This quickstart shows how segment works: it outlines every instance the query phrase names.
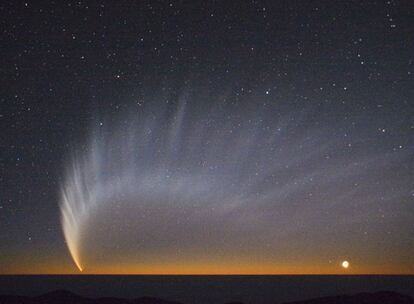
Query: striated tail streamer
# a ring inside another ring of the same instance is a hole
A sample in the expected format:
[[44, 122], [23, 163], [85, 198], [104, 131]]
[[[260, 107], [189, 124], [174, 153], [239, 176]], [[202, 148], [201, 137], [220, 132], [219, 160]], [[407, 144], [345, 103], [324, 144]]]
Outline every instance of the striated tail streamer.
[[[315, 122], [316, 109], [299, 110], [295, 113], [283, 111], [283, 105], [262, 102], [258, 96], [253, 102], [241, 104], [230, 102], [192, 102], [187, 94], [177, 102], [151, 102], [130, 108], [127, 113], [98, 121], [92, 129], [87, 142], [79, 142], [67, 164], [60, 199], [61, 223], [68, 249], [78, 269], [82, 272], [89, 263], [107, 263], [107, 257], [116, 256], [119, 262], [124, 258], [138, 260], [156, 256], [163, 260], [184, 260], [189, 256], [199, 256], [201, 261], [216, 261], [227, 256], [249, 255], [258, 260], [298, 259], [302, 256], [316, 257], [319, 253], [318, 239], [340, 250], [340, 239], [349, 233], [349, 221], [353, 222], [353, 229], [362, 230], [364, 223], [357, 223], [358, 213], [369, 209], [373, 202], [387, 198], [387, 189], [380, 185], [369, 194], [363, 187], [355, 187], [356, 181], [363, 179], [372, 180], [381, 175], [382, 168], [396, 163], [392, 158], [375, 155], [375, 149], [356, 150], [351, 156], [344, 151], [344, 142], [332, 130], [348, 133], [346, 145], [361, 144], [372, 134], [360, 130], [358, 134], [348, 131], [346, 124], [327, 118], [325, 127]], [[343, 209], [349, 201], [362, 208]], [[287, 240], [294, 244], [290, 247], [280, 246]], [[353, 248], [362, 247], [366, 244], [353, 244]], [[322, 219], [321, 214], [330, 214]], [[311, 245], [307, 240], [314, 239]]]

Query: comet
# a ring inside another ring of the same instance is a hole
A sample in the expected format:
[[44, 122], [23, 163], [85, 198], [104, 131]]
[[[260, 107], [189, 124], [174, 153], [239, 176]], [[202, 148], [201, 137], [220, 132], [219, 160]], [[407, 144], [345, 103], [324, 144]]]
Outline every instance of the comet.
[[87, 172], [93, 172], [93, 170], [87, 169], [87, 163], [81, 164], [74, 160], [67, 175], [65, 187], [61, 191], [60, 210], [61, 208], [61, 224], [68, 249], [77, 268], [82, 272], [83, 268], [81, 260], [81, 238], [83, 229], [87, 222], [88, 216], [95, 205], [94, 195], [95, 195], [91, 186], [90, 177], [83, 175]]
[[[244, 104], [221, 102], [222, 97], [216, 97], [220, 102], [199, 102], [197, 97], [184, 93], [174, 102], [161, 102], [162, 98], [129, 107], [128, 112], [94, 120], [86, 138], [80, 138], [74, 144], [65, 161], [59, 201], [61, 226], [68, 250], [78, 271], [92, 271], [104, 263], [115, 265], [128, 258], [136, 264], [143, 260], [173, 264], [191, 257], [201, 262], [219, 260], [226, 254], [236, 257], [241, 253], [256, 255], [259, 260], [265, 255], [284, 257], [293, 255], [283, 247], [284, 241], [295, 242], [298, 251], [314, 250], [313, 255], [317, 255], [320, 248], [310, 248], [299, 236], [322, 239], [347, 233], [349, 225], [342, 225], [354, 220], [357, 215], [337, 207], [350, 201], [365, 206], [366, 198], [363, 187], [355, 187], [354, 178], [375, 178], [375, 171], [365, 170], [377, 156], [372, 152], [359, 155], [359, 149], [350, 157], [342, 153], [344, 144], [332, 130], [346, 128], [337, 122], [329, 128], [323, 128], [312, 120], [312, 114], [283, 111], [278, 103], [260, 102], [258, 98]], [[383, 159], [375, 164], [378, 170], [390, 163]], [[321, 226], [321, 214], [330, 214], [324, 217], [323, 226], [331, 229], [313, 229]], [[347, 138], [347, 144], [354, 144], [353, 138]], [[386, 194], [379, 191], [378, 199]], [[359, 137], [355, 144], [363, 142]], [[344, 262], [343, 267], [350, 266]]]

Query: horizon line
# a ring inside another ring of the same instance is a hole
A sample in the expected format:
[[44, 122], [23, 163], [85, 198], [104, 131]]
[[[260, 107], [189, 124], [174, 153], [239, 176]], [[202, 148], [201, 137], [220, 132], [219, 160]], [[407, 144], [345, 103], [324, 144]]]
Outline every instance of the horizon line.
[[213, 274], [154, 274], [148, 274], [132, 273], [134, 274], [110, 273], [107, 274], [103, 273], [15, 273], [17, 274], [10, 273], [0, 274], [0, 276], [414, 276], [414, 273], [358, 273], [354, 274], [350, 273], [346, 274], [336, 273], [319, 273], [311, 274], [307, 273], [301, 274], [291, 274], [287, 273], [271, 274], [273, 273], [265, 274], [219, 274], [221, 273]]

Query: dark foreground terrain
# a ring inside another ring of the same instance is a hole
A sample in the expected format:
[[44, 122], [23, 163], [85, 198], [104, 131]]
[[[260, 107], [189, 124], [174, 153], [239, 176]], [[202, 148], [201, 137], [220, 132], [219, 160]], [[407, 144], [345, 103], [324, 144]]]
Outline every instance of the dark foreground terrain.
[[[3, 304], [183, 304], [178, 302], [148, 297], [133, 299], [112, 298], [108, 297], [104, 298], [91, 298], [83, 297], [68, 291], [62, 290], [58, 290], [36, 297], [32, 297], [9, 295], [0, 295], [0, 303]], [[343, 295], [331, 297], [325, 297], [301, 301], [289, 302], [285, 304], [332, 304], [336, 303], [341, 304], [394, 304], [414, 304], [414, 298], [394, 292], [382, 291], [383, 292], [369, 293], [361, 293], [353, 295]], [[230, 304], [244, 304], [241, 302], [231, 302]]]
[[70, 304], [74, 303], [105, 304], [119, 303], [132, 304], [171, 303], [194, 304], [219, 304], [232, 303], [255, 304], [308, 303], [413, 303], [414, 293], [414, 276], [383, 276], [379, 275], [357, 276], [334, 276], [330, 275], [290, 276], [190, 276], [94, 275], [30, 275], [0, 276], [0, 295], [14, 295], [10, 297], [0, 297], [0, 303], [40, 304], [55, 303]]

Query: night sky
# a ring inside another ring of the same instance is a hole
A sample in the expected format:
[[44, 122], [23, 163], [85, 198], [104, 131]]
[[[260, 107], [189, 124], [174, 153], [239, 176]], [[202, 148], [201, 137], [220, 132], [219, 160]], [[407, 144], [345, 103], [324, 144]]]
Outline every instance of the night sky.
[[[414, 274], [414, 3], [410, 1], [180, 1], [37, 2], [2, 1], [0, 5], [0, 127], [0, 274], [35, 273], [83, 273], [190, 274], [354, 274], [359, 273]], [[344, 260], [349, 262], [349, 268], [341, 267]]]

